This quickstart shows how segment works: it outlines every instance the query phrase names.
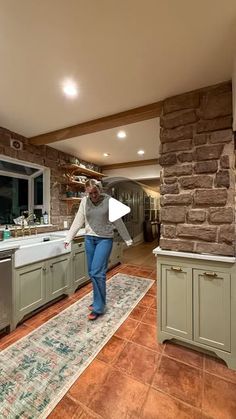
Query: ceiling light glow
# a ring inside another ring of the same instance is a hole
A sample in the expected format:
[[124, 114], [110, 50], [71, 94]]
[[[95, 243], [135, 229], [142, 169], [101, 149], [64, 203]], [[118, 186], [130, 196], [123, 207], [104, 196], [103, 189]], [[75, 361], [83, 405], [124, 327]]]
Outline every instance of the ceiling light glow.
[[78, 93], [78, 90], [76, 84], [72, 80], [68, 80], [63, 83], [63, 91], [66, 96], [72, 98], [76, 97]]
[[103, 153], [104, 158], [105, 157], [109, 157], [111, 155], [108, 153]]
[[145, 151], [144, 150], [141, 150], [137, 151], [137, 154], [142, 155], [146, 154], [145, 153]]
[[121, 139], [126, 138], [126, 132], [122, 130], [121, 130], [117, 133], [117, 137]]

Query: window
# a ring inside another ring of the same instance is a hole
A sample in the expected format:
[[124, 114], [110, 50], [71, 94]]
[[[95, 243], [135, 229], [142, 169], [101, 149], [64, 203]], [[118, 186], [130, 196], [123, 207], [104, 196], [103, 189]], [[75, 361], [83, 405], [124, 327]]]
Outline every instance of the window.
[[25, 211], [33, 212], [40, 223], [41, 214], [45, 211], [47, 211], [49, 215], [50, 205], [50, 170], [47, 168], [26, 162], [12, 159], [0, 155], [0, 224], [14, 224], [14, 219], [21, 215]]

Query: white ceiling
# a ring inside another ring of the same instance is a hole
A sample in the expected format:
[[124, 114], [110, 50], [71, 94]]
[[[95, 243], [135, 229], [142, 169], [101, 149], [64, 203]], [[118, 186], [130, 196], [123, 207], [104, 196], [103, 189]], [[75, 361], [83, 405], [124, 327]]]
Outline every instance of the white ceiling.
[[[0, 111], [0, 125], [28, 137], [40, 134], [154, 102], [170, 96], [230, 79], [235, 45], [236, 17], [236, 0], [59, 0], [0, 0], [0, 52], [1, 62], [0, 95], [2, 105]], [[110, 136], [104, 132], [98, 135], [81, 137], [77, 143], [92, 147], [87, 159], [99, 161], [99, 154], [106, 144], [99, 146], [101, 139], [107, 138], [106, 151], [110, 151], [113, 157], [113, 162], [137, 160], [134, 151], [137, 147], [135, 139], [141, 140], [137, 134], [132, 140], [133, 147], [123, 156], [125, 145], [117, 149], [109, 150], [112, 141]], [[80, 93], [75, 100], [66, 99], [61, 92], [61, 83], [68, 77], [73, 78], [78, 85]], [[148, 142], [153, 140], [153, 136], [144, 135], [146, 149], [151, 153]], [[75, 140], [68, 141], [68, 149], [74, 146]], [[59, 147], [64, 146], [62, 142], [53, 144]]]
[[[140, 161], [140, 165], [143, 160], [157, 158], [159, 155], [159, 118], [155, 118], [149, 120], [123, 126], [119, 128], [110, 129], [91, 134], [84, 135], [73, 139], [60, 141], [50, 145], [60, 150], [66, 152], [84, 160], [93, 162], [99, 165], [108, 165], [118, 163], [134, 161]], [[117, 138], [117, 134], [121, 128], [126, 132], [126, 138], [122, 139]], [[145, 155], [141, 156], [136, 153], [140, 149], [145, 150]], [[102, 153], [109, 153], [110, 157], [104, 157]]]

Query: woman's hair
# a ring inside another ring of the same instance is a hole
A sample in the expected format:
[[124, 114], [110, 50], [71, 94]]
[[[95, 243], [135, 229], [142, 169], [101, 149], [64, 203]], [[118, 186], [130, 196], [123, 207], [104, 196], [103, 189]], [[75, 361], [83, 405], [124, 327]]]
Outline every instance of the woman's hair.
[[101, 182], [95, 179], [90, 179], [86, 180], [85, 184], [85, 188], [91, 187], [89, 188], [96, 187], [101, 191], [102, 191], [102, 186]]

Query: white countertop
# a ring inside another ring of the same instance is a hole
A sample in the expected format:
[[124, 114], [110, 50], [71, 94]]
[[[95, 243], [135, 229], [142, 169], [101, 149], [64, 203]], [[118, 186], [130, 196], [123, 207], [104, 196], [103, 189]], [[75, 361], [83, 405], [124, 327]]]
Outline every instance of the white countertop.
[[19, 243], [10, 242], [12, 243], [10, 243], [6, 241], [8, 240], [3, 240], [5, 241], [0, 242], [0, 253], [1, 251], [10, 250], [15, 250], [19, 248], [20, 247]]
[[[35, 234], [29, 235], [22, 237], [10, 238], [0, 241], [0, 251], [11, 250], [15, 250], [19, 249], [19, 248], [22, 243], [22, 241], [26, 241], [31, 238], [38, 237], [45, 237], [50, 235], [57, 236], [62, 239], [66, 236], [68, 230], [64, 230], [60, 231], [56, 231], [50, 232], [38, 233], [36, 236]], [[85, 229], [80, 229], [75, 237], [79, 237], [84, 235], [85, 231]]]
[[234, 257], [230, 257], [217, 255], [207, 254], [202, 254], [186, 252], [182, 252], [167, 250], [162, 249], [159, 247], [155, 247], [157, 248], [153, 249], [153, 253], [156, 257], [158, 255], [177, 257], [189, 258], [201, 260], [206, 260], [218, 262], [234, 263], [236, 262], [236, 258]]

